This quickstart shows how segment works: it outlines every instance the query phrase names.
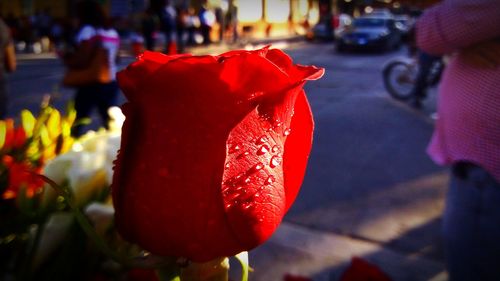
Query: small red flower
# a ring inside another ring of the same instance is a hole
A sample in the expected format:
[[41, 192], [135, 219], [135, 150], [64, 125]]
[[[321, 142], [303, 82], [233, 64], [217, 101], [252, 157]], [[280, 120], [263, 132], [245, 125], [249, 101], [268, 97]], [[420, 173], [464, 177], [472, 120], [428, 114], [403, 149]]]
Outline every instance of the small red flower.
[[43, 188], [44, 182], [39, 177], [35, 176], [41, 172], [41, 168], [36, 168], [32, 167], [29, 163], [23, 162], [17, 162], [11, 157], [5, 154], [2, 159], [2, 163], [5, 168], [5, 170], [8, 174], [8, 184], [7, 188], [2, 195], [2, 199], [12, 199], [17, 197], [21, 189], [25, 186], [26, 193], [26, 197], [31, 198]]
[[289, 57], [280, 50], [264, 48], [256, 51], [233, 51], [217, 56], [164, 55], [147, 51], [140, 59], [118, 74], [119, 83], [129, 101], [123, 108], [126, 119], [123, 129], [121, 148], [116, 164], [112, 187], [117, 227], [124, 237], [157, 255], [185, 257], [197, 262], [204, 262], [218, 257], [229, 256], [254, 248], [270, 237], [295, 199], [303, 179], [312, 142], [313, 120], [306, 96], [302, 88], [306, 80], [320, 79], [324, 71], [316, 67], [294, 65]]
[[378, 267], [358, 257], [353, 257], [350, 265], [342, 275], [339, 281], [391, 281], [393, 280]]

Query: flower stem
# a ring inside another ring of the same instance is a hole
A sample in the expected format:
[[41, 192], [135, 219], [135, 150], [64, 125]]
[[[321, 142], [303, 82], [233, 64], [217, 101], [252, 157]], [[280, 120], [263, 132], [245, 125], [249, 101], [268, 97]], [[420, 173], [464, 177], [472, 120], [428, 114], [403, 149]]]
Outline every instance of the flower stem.
[[31, 280], [33, 272], [33, 262], [36, 252], [38, 249], [45, 226], [45, 221], [43, 221], [37, 225], [35, 232], [34, 237], [31, 243], [29, 243], [28, 247], [28, 251], [25, 260], [24, 265], [24, 269], [21, 273], [20, 281], [21, 280]]
[[166, 268], [161, 268], [156, 270], [157, 275], [159, 280], [162, 281], [181, 281], [180, 276], [180, 271], [178, 267], [170, 267]]
[[208, 262], [204, 263], [192, 263], [186, 267], [181, 270], [181, 281], [227, 281], [229, 277], [229, 259], [225, 257], [222, 258], [218, 258]]

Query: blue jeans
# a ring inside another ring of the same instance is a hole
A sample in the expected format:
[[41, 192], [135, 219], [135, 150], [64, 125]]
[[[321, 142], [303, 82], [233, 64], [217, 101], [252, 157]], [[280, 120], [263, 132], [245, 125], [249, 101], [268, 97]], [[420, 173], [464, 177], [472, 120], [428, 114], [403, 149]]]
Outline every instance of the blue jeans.
[[418, 59], [419, 67], [417, 77], [413, 91], [414, 98], [422, 99], [427, 96], [427, 92], [429, 76], [430, 71], [433, 65], [436, 61], [441, 59], [441, 57], [428, 54], [422, 51], [420, 51], [418, 55]]
[[[74, 102], [75, 102], [75, 109], [77, 113], [77, 122], [82, 119], [90, 117], [92, 109], [96, 108], [101, 118], [102, 126], [107, 129], [110, 118], [107, 111], [111, 106], [116, 106], [119, 93], [118, 83], [115, 81], [105, 84], [96, 84], [85, 86], [78, 88], [76, 94]], [[77, 137], [82, 135], [84, 132], [84, 126], [81, 124], [76, 124], [72, 130], [72, 135]]]
[[449, 274], [449, 281], [487, 281], [500, 280], [500, 184], [482, 168], [472, 164], [463, 162], [454, 165], [447, 197], [443, 220], [443, 225], [447, 266]]

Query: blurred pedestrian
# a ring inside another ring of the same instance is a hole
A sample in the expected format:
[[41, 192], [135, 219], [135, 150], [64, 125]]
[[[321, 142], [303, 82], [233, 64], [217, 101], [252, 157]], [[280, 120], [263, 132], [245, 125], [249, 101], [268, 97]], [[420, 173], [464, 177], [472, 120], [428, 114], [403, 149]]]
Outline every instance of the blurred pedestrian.
[[195, 45], [196, 43], [195, 37], [196, 31], [200, 26], [200, 22], [198, 17], [195, 12], [194, 8], [190, 7], [189, 7], [187, 11], [187, 14], [185, 18], [185, 26], [187, 34], [186, 44], [189, 45]]
[[433, 137], [428, 149], [430, 156], [439, 164], [448, 164], [452, 166], [451, 180], [446, 200], [443, 222], [447, 267], [450, 281], [465, 280], [477, 280], [486, 281], [500, 280], [500, 120], [500, 12], [498, 0], [444, 0], [439, 4], [427, 10], [418, 21], [416, 27], [418, 47], [433, 55], [450, 54], [451, 59], [446, 68], [441, 81], [438, 104], [438, 118]]
[[16, 60], [14, 46], [11, 37], [9, 29], [2, 19], [0, 17], [0, 60], [1, 64], [0, 69], [0, 119], [5, 119], [7, 114], [7, 103], [8, 101], [6, 89], [6, 81], [5, 72], [13, 72], [16, 68]]
[[144, 38], [145, 44], [146, 49], [150, 51], [154, 51], [155, 47], [155, 33], [159, 24], [158, 14], [156, 13], [154, 8], [151, 3], [148, 8], [144, 13], [141, 20], [141, 28], [142, 34]]
[[[79, 2], [77, 7], [79, 26], [79, 30], [75, 39], [79, 54], [84, 53], [92, 53], [97, 46], [106, 49], [108, 56], [108, 62], [110, 74], [112, 81], [108, 83], [95, 83], [78, 87], [75, 96], [75, 107], [77, 114], [77, 123], [91, 116], [91, 112], [94, 107], [97, 109], [102, 121], [102, 125], [106, 128], [108, 128], [109, 119], [108, 110], [111, 106], [116, 106], [119, 92], [118, 85], [116, 81], [115, 76], [117, 69], [116, 62], [118, 55], [120, 40], [117, 31], [111, 27], [110, 22], [103, 8], [99, 3], [89, 0]], [[83, 132], [83, 124], [77, 124], [71, 133], [75, 136], [80, 136]], [[83, 57], [73, 57], [67, 60], [67, 64], [77, 64]]]
[[177, 41], [176, 43], [177, 35], [177, 30], [176, 26], [177, 20], [177, 12], [171, 0], [165, 0], [163, 6], [160, 11], [159, 18], [160, 18], [161, 28], [164, 34], [165, 40], [165, 54], [177, 54]]
[[206, 0], [205, 2], [200, 9], [199, 14], [200, 28], [201, 34], [203, 38], [203, 45], [207, 45], [211, 43], [211, 39], [210, 36], [212, 28], [215, 23], [216, 19], [215, 15], [207, 6]]
[[177, 48], [179, 53], [183, 53], [184, 51], [186, 42], [185, 41], [185, 36], [187, 27], [188, 19], [188, 12], [187, 8], [182, 5], [178, 6], [177, 7], [176, 28]]
[[229, 5], [228, 10], [226, 14], [226, 30], [230, 33], [231, 37], [231, 43], [236, 43], [238, 40], [238, 8], [234, 2], [233, 0]]

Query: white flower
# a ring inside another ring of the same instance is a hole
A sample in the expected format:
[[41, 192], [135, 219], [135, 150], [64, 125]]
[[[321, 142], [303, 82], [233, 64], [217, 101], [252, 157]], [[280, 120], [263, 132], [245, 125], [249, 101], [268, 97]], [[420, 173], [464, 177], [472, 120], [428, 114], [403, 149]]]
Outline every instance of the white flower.
[[[78, 204], [81, 205], [86, 205], [97, 193], [111, 184], [113, 173], [113, 162], [116, 158], [117, 152], [120, 146], [121, 136], [121, 130], [115, 126], [121, 126], [124, 118], [118, 107], [112, 110], [114, 118], [114, 128], [108, 131], [102, 130], [96, 132], [92, 131], [88, 132], [75, 142], [71, 150], [64, 154], [58, 156], [48, 162], [44, 168], [44, 174], [55, 182], [60, 185], [67, 183], [71, 189]], [[55, 194], [51, 188], [46, 188], [46, 200], [52, 201], [55, 197]]]

